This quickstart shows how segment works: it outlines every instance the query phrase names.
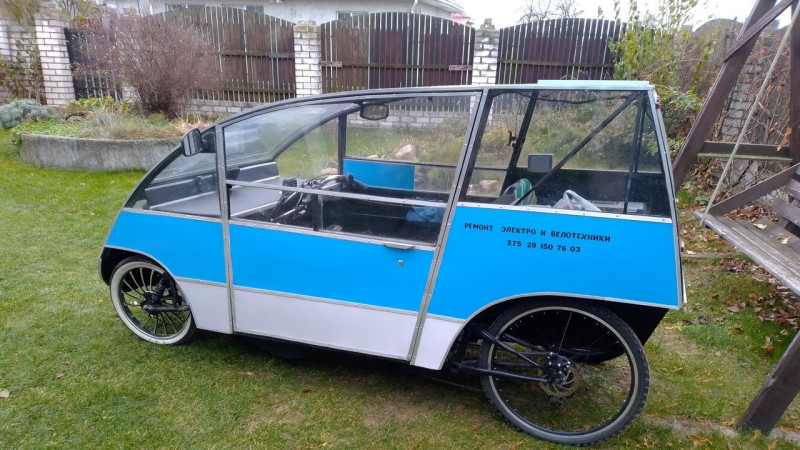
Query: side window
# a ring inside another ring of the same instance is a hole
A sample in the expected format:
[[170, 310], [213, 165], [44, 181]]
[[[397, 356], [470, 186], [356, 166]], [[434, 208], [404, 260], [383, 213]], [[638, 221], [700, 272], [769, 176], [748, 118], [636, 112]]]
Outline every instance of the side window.
[[[484, 119], [487, 123], [470, 178], [470, 187], [466, 199], [485, 203], [497, 203], [644, 215], [669, 216], [668, 195], [654, 124], [647, 93], [640, 91], [543, 90], [497, 96], [493, 102], [492, 109]], [[494, 178], [480, 169], [494, 156], [497, 162], [503, 159], [506, 155], [504, 170], [494, 170]], [[505, 144], [496, 136], [503, 127], [507, 127]], [[506, 145], [506, 153], [499, 152], [499, 145]]]
[[364, 178], [369, 185], [433, 193], [447, 193], [451, 190], [456, 168], [465, 140], [470, 114], [471, 96], [448, 96], [416, 98], [388, 103], [388, 116], [381, 120], [364, 120], [357, 114], [350, 114], [347, 119], [347, 152], [344, 159], [345, 171], [350, 171], [359, 179]]
[[475, 103], [470, 95], [452, 95], [395, 99], [370, 98], [357, 101], [318, 105], [302, 105], [267, 113], [230, 125], [224, 129], [227, 177], [229, 183], [231, 218], [280, 224], [323, 232], [434, 243], [438, 234], [455, 175], [455, 169], [464, 146], [472, 107]]
[[[211, 217], [220, 217], [219, 200], [219, 188], [217, 178], [216, 153], [199, 153], [188, 157], [181, 154], [183, 149], [179, 148], [162, 163], [161, 167], [150, 174], [131, 197], [126, 207], [146, 210]], [[207, 131], [204, 136], [213, 136], [213, 129]]]

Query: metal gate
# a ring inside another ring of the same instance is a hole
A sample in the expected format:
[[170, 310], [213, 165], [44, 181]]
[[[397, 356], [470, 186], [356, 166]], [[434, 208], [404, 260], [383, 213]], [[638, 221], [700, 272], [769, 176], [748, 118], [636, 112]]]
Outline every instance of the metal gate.
[[121, 85], [112, 72], [99, 69], [99, 63], [103, 50], [110, 47], [105, 41], [112, 38], [109, 32], [74, 28], [64, 28], [67, 45], [67, 49], [73, 75], [73, 82], [76, 98], [82, 98], [112, 96], [116, 99], [122, 98]]

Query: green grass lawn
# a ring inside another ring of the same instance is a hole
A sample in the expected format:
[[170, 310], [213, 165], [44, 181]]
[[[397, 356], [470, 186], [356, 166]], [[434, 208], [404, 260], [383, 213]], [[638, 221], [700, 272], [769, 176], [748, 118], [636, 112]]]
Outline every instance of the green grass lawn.
[[[96, 258], [120, 205], [143, 173], [89, 174], [40, 169], [23, 163], [5, 131], [0, 134], [0, 391], [8, 391], [8, 398], [0, 398], [0, 446], [6, 448], [182, 447], [343, 448], [555, 448], [513, 430], [503, 422], [480, 393], [478, 380], [433, 372], [412, 371], [399, 363], [322, 351], [307, 359], [290, 361], [273, 357], [238, 337], [199, 332], [188, 346], [162, 347], [140, 341], [119, 322], [96, 270]], [[794, 334], [792, 326], [758, 318], [783, 301], [761, 273], [753, 271], [712, 235], [687, 224], [687, 238], [690, 248], [712, 244], [732, 255], [726, 259], [693, 259], [684, 264], [691, 304], [683, 311], [670, 313], [646, 347], [651, 364], [652, 384], [647, 406], [632, 428], [601, 447], [796, 448], [792, 442], [750, 434], [728, 439], [715, 429], [736, 421]], [[785, 429], [800, 430], [800, 409], [796, 401], [780, 424]], [[677, 420], [690, 429], [676, 432], [670, 424]]]

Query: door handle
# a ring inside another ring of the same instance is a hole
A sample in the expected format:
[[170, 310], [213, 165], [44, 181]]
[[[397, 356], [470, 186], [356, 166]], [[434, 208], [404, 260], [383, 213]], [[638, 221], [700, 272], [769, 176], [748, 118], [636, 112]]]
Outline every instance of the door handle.
[[395, 242], [387, 241], [383, 241], [382, 244], [386, 247], [394, 249], [405, 250], [413, 249], [415, 246], [414, 244], [404, 243]]

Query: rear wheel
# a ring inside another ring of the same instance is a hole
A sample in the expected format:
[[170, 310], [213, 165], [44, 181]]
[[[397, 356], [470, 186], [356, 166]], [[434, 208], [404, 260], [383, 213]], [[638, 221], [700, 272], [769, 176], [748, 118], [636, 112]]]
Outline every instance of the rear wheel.
[[147, 341], [159, 344], [170, 345], [185, 343], [195, 331], [195, 325], [189, 308], [175, 282], [162, 268], [147, 260], [137, 257], [124, 259], [115, 269], [110, 282], [111, 299], [117, 313], [125, 325], [137, 336]]
[[[482, 385], [489, 400], [510, 423], [522, 431], [542, 439], [559, 443], [584, 445], [604, 441], [625, 429], [642, 409], [649, 390], [649, 369], [642, 345], [629, 326], [618, 317], [604, 308], [571, 301], [552, 301], [521, 304], [506, 311], [497, 318], [487, 331], [497, 342], [484, 338], [480, 353], [480, 367], [518, 377], [490, 374], [482, 376]], [[599, 363], [597, 355], [620, 355]]]

